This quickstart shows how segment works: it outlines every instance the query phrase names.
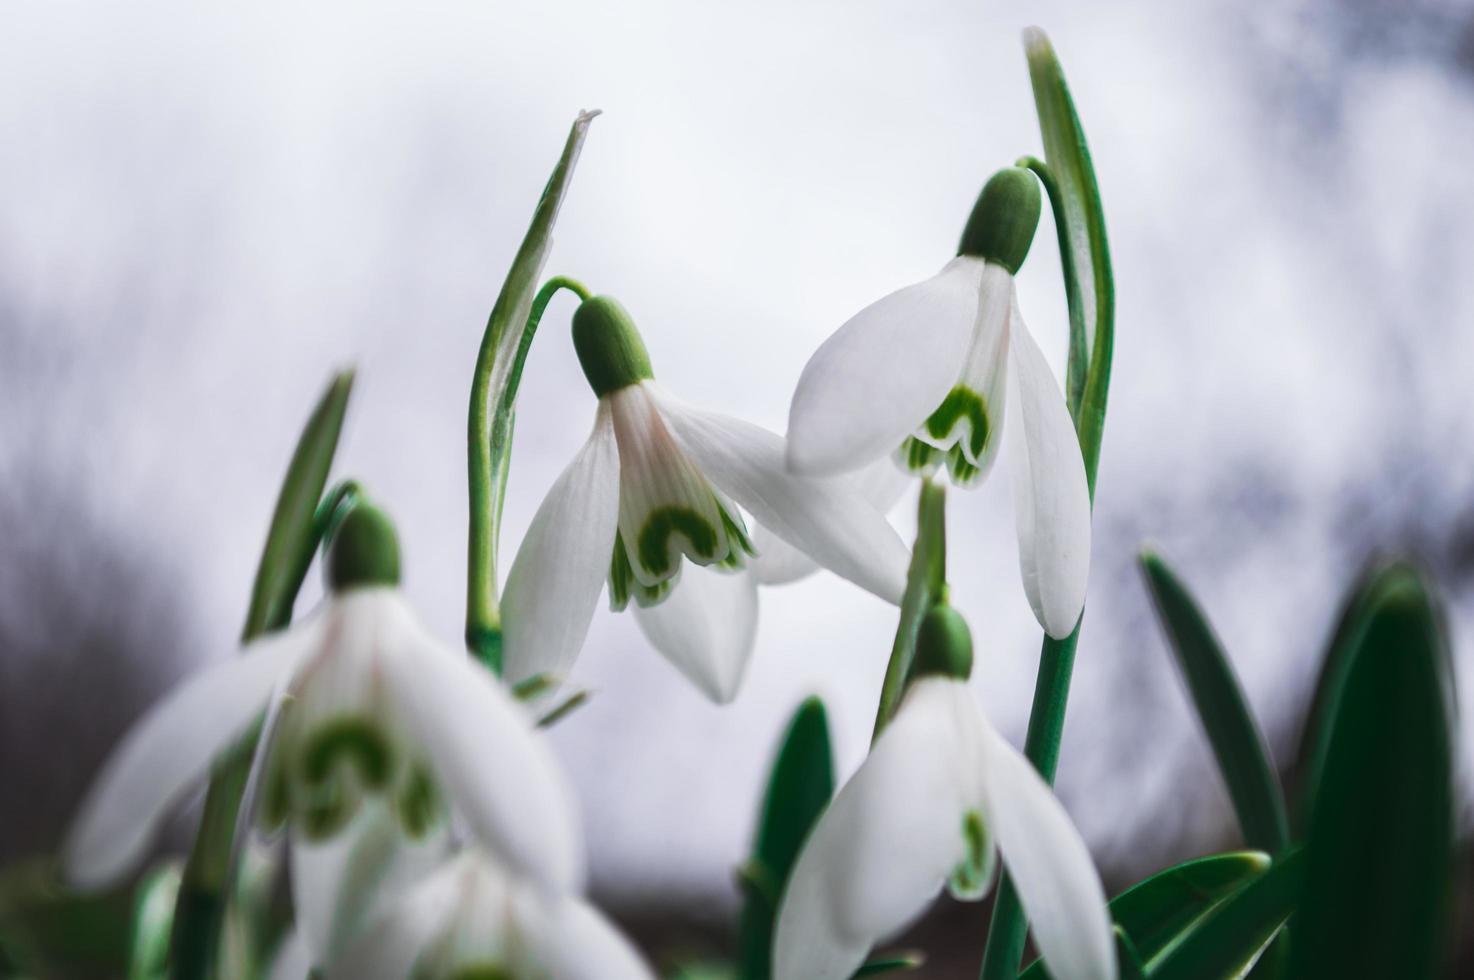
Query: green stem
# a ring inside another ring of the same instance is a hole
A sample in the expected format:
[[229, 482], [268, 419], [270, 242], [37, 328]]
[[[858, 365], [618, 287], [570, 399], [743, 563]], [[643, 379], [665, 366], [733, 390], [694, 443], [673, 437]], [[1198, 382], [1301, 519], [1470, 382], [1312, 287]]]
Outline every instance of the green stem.
[[534, 297], [493, 411], [490, 405], [498, 350], [502, 347], [500, 334], [490, 323], [482, 341], [473, 380], [468, 440], [470, 515], [466, 644], [474, 655], [499, 675], [501, 668], [501, 624], [497, 575], [499, 536], [515, 420], [515, 404], [526, 359], [545, 309], [558, 290], [567, 289], [586, 301], [590, 291], [576, 280], [560, 276], [549, 280]]
[[[1063, 222], [1059, 237], [1072, 328], [1071, 361], [1089, 354], [1078, 406], [1073, 412], [1092, 502], [1094, 498], [1113, 356], [1114, 318], [1113, 275], [1100, 196], [1085, 137], [1058, 59], [1044, 34], [1030, 30], [1025, 37], [1032, 86], [1051, 179], [1042, 178], [1057, 223]], [[1024, 753], [1048, 782], [1052, 783], [1057, 765], [1080, 626], [1062, 641], [1044, 638]], [[1005, 871], [1001, 879], [981, 969], [981, 980], [1010, 980], [1016, 975], [1027, 932], [1027, 923], [1016, 891]], [[1080, 240], [1087, 243], [1091, 277], [1089, 296], [1081, 286], [1081, 271], [1074, 258]], [[1086, 303], [1093, 303], [1095, 322], [1092, 336], [1084, 337]], [[1066, 377], [1078, 377], [1079, 367], [1072, 363]], [[1085, 338], [1083, 347], [1073, 339], [1077, 331]]]
[[945, 592], [945, 484], [927, 478], [922, 484], [918, 508], [918, 528], [902, 602], [899, 622], [882, 687], [872, 739], [872, 745], [895, 713], [903, 696], [914, 652], [918, 626], [929, 609]]

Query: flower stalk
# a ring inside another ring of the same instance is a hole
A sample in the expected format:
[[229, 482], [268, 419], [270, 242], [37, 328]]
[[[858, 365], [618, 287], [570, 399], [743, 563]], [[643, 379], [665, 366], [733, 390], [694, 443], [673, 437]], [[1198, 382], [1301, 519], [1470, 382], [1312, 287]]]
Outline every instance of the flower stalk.
[[502, 656], [502, 628], [497, 579], [497, 549], [514, 423], [515, 400], [525, 359], [543, 311], [558, 289], [567, 288], [587, 299], [587, 290], [573, 280], [555, 278], [533, 295], [552, 244], [552, 231], [595, 111], [579, 113], [490, 314], [474, 368], [468, 416], [469, 533], [465, 642], [472, 655], [500, 675]]
[[902, 698], [915, 654], [918, 631], [927, 611], [946, 598], [946, 581], [945, 482], [926, 478], [922, 482], [918, 505], [918, 526], [897, 630], [882, 687], [872, 739], [872, 746], [893, 716]]
[[[1083, 376], [1078, 403], [1070, 401], [1093, 502], [1104, 424], [1113, 350], [1114, 288], [1102, 206], [1087, 144], [1060, 63], [1046, 35], [1035, 27], [1025, 32], [1024, 40], [1035, 99], [1051, 180], [1041, 175], [1057, 223], [1071, 324], [1069, 380]], [[1064, 639], [1044, 638], [1025, 745], [1025, 755], [1051, 785], [1057, 767], [1080, 623]], [[1027, 926], [1015, 887], [1006, 875], [1000, 884], [981, 971], [981, 980], [1001, 980], [1015, 976], [1022, 953]], [[1082, 357], [1089, 357], [1083, 373], [1079, 365]]]

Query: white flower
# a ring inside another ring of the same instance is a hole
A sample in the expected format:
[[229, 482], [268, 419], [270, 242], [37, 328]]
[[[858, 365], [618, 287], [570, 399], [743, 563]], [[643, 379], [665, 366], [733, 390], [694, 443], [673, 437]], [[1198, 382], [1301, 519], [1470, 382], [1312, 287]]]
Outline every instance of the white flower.
[[621, 610], [633, 599], [638, 621], [652, 644], [715, 702], [730, 701], [744, 676], [756, 628], [756, 581], [743, 569], [754, 548], [737, 505], [763, 526], [825, 566], [888, 601], [899, 602], [905, 584], [907, 549], [876, 507], [836, 481], [805, 480], [786, 471], [782, 438], [751, 424], [689, 407], [655, 384], [645, 349], [629, 316], [613, 299], [597, 297], [585, 301], [574, 316], [574, 339], [586, 376], [599, 399], [593, 434], [541, 504], [510, 571], [503, 599], [506, 677], [515, 682], [538, 674], [565, 676], [582, 647], [604, 581], [608, 578], [612, 606]]
[[449, 980], [471, 976], [526, 980], [650, 980], [655, 976], [631, 945], [592, 906], [573, 896], [543, 893], [512, 876], [487, 855], [469, 848], [408, 891], [397, 907], [326, 971], [325, 980]]
[[179, 686], [130, 731], [106, 765], [85, 801], [63, 852], [69, 879], [82, 886], [103, 886], [127, 872], [144, 853], [159, 821], [218, 755], [252, 727], [277, 690], [285, 696], [263, 771], [265, 823], [289, 822], [295, 844], [323, 842], [340, 833], [368, 799], [383, 803], [407, 837], [423, 839], [440, 831], [452, 805], [476, 837], [512, 869], [550, 889], [569, 891], [581, 884], [583, 859], [574, 799], [554, 757], [520, 706], [465, 652], [441, 644], [425, 630], [399, 594], [397, 545], [387, 518], [374, 508], [360, 504], [343, 520], [329, 556], [332, 592], [312, 615], [286, 631], [268, 636]]
[[[1052, 975], [1060, 980], [1116, 980], [1116, 962], [1104, 892], [1086, 847], [1060, 803], [1029, 762], [994, 729], [968, 689], [966, 674], [972, 659], [969, 645], [963, 663], [945, 663], [949, 654], [928, 659], [919, 642], [917, 676], [890, 725], [881, 734], [869, 756], [821, 816], [803, 848], [781, 901], [774, 939], [774, 980], [847, 980], [864, 961], [873, 945], [900, 932], [927, 908], [946, 883], [957, 898], [979, 900], [990, 890], [996, 867], [996, 851], [1000, 851], [1031, 922], [1034, 939]], [[944, 607], [939, 615], [956, 620], [942, 626], [967, 636], [960, 618]], [[923, 626], [923, 634], [937, 625], [935, 608]]]
[[[1089, 491], [1076, 433], [1057, 381], [1019, 313], [1014, 276], [1027, 251], [1039, 214], [1039, 190], [1032, 174], [1012, 167], [994, 176], [984, 188], [963, 237], [961, 253], [932, 278], [890, 294], [856, 314], [820, 347], [803, 371], [790, 408], [787, 463], [794, 472], [812, 476], [849, 472], [895, 451], [906, 467], [926, 471], [944, 463], [958, 485], [974, 486], [989, 473], [1006, 427], [1021, 569], [1026, 593], [1037, 619], [1051, 637], [1062, 638], [1072, 632], [1083, 608], [1088, 575], [1091, 531]], [[1017, 409], [1005, 414], [1005, 401], [1013, 401]]]

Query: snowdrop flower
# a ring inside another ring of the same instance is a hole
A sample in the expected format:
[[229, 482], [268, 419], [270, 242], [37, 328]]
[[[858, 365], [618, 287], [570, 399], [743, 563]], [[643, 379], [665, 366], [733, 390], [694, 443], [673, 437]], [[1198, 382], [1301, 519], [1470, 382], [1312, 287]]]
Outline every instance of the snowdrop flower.
[[[1026, 170], [1009, 167], [986, 183], [963, 233], [958, 256], [932, 278], [890, 294], [856, 314], [820, 347], [804, 369], [790, 407], [788, 463], [793, 472], [813, 476], [849, 472], [895, 451], [908, 469], [928, 471], [944, 464], [957, 485], [974, 486], [990, 471], [1006, 426], [1021, 568], [1027, 597], [1040, 624], [1055, 639], [1070, 634], [1083, 610], [1090, 554], [1090, 501], [1082, 455], [1059, 384], [1021, 317], [1013, 278], [1028, 252], [1039, 216], [1040, 195], [1035, 177]], [[1005, 414], [1005, 400], [1017, 407]]]
[[1000, 850], [1032, 924], [1035, 942], [1052, 975], [1060, 980], [1116, 980], [1116, 962], [1104, 892], [1085, 845], [1060, 803], [1029, 762], [994, 729], [967, 688], [973, 653], [965, 622], [950, 607], [938, 606], [922, 622], [911, 686], [892, 722], [884, 729], [865, 762], [824, 812], [805, 843], [781, 901], [774, 942], [774, 980], [848, 980], [875, 944], [901, 931], [927, 908], [945, 883], [957, 898], [977, 901], [990, 890]]
[[407, 892], [399, 904], [326, 972], [325, 980], [446, 980], [475, 977], [511, 980], [654, 980], [654, 975], [631, 945], [593, 907], [573, 896], [545, 894], [516, 879], [486, 854], [469, 848]]
[[738, 505], [771, 531], [823, 565], [886, 600], [898, 603], [904, 588], [908, 551], [877, 509], [837, 481], [810, 481], [785, 470], [783, 439], [759, 427], [683, 404], [655, 383], [646, 347], [627, 312], [612, 298], [595, 296], [582, 304], [573, 317], [573, 339], [583, 370], [598, 400], [593, 433], [542, 503], [513, 562], [503, 598], [506, 677], [515, 682], [538, 674], [565, 675], [580, 650], [606, 577], [613, 608], [623, 609], [633, 601], [637, 619], [651, 643], [708, 696], [719, 703], [732, 699], [744, 675], [756, 628], [756, 581], [744, 568], [754, 549]]
[[407, 838], [423, 838], [441, 830], [452, 804], [474, 834], [512, 869], [546, 887], [566, 891], [582, 882], [582, 852], [571, 791], [546, 745], [514, 699], [462, 651], [438, 643], [420, 624], [398, 591], [399, 555], [394, 529], [383, 512], [362, 503], [344, 517], [328, 554], [329, 595], [307, 620], [250, 644], [241, 655], [213, 667], [182, 684], [128, 733], [91, 789], [64, 849], [65, 868], [75, 884], [102, 887], [124, 874], [139, 860], [167, 809], [208, 769], [213, 758], [250, 730], [278, 689], [285, 695], [264, 766], [262, 819], [269, 825], [288, 822], [295, 842], [324, 842], [342, 831], [367, 799], [385, 804]]

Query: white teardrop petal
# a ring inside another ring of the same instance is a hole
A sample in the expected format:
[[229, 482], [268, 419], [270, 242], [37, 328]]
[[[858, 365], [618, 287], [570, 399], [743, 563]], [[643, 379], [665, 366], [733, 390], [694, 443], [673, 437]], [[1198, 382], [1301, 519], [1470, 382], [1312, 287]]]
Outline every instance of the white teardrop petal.
[[619, 506], [619, 461], [609, 409], [601, 402], [593, 433], [577, 456], [558, 479], [537, 512], [510, 570], [502, 602], [504, 637], [504, 673], [512, 684], [541, 673], [556, 677], [565, 676], [578, 656], [588, 631], [610, 563]]
[[127, 873], [147, 849], [157, 824], [191, 783], [205, 773], [214, 757], [244, 732], [262, 710], [274, 686], [316, 647], [322, 621], [316, 616], [284, 633], [273, 634], [248, 646], [241, 654], [212, 666], [177, 687], [129, 731], [92, 786], [62, 851], [66, 878], [79, 888], [103, 887]]
[[583, 856], [574, 795], [548, 743], [534, 728], [529, 717], [486, 669], [458, 651], [439, 646], [404, 610], [404, 629], [408, 640], [401, 655], [384, 659], [392, 674], [392, 695], [403, 710], [405, 722], [426, 750], [440, 782], [477, 839], [508, 868], [555, 892], [576, 891], [583, 878]]
[[1010, 412], [1008, 443], [1021, 571], [1025, 590], [1038, 622], [1056, 640], [1068, 636], [1080, 618], [1086, 597], [1091, 549], [1091, 503], [1079, 442], [1061, 390], [1043, 354], [1024, 325], [1015, 305], [1010, 324], [1010, 374], [1016, 411]]
[[650, 642], [709, 698], [721, 705], [731, 701], [739, 689], [752, 654], [756, 631], [758, 610], [756, 582], [750, 573], [695, 566], [685, 569], [678, 584], [662, 602], [651, 607], [635, 607], [636, 620]]
[[901, 930], [929, 906], [953, 869], [967, 854], [963, 822], [972, 805], [961, 768], [968, 763], [967, 711], [977, 711], [967, 700], [966, 684], [939, 679], [918, 681], [859, 769], [820, 818], [800, 854], [779, 909], [774, 940], [774, 980], [848, 980], [874, 945]]
[[827, 475], [853, 470], [889, 454], [939, 405], [956, 380], [973, 334], [983, 260], [959, 256], [932, 278], [890, 294], [860, 311], [820, 346], [803, 370], [789, 411], [787, 463], [796, 473]]
[[475, 872], [472, 853], [463, 853], [447, 862], [405, 893], [400, 901], [342, 955], [327, 965], [323, 980], [402, 980], [415, 974], [416, 964], [436, 940], [450, 928], [463, 904], [469, 877]]
[[697, 411], [657, 388], [663, 413], [676, 439], [712, 482], [751, 514], [756, 522], [796, 546], [824, 566], [887, 601], [898, 604], [904, 588], [910, 554], [881, 511], [840, 480], [799, 478], [785, 470], [783, 439], [757, 426], [715, 413]]
[[984, 779], [985, 819], [999, 847], [1005, 867], [1020, 896], [1036, 943], [1053, 976], [1075, 980], [1116, 980], [1117, 970], [1111, 923], [1103, 887], [1088, 850], [1065, 809], [1027, 759], [985, 721], [980, 733]]
[[522, 975], [555, 978], [559, 980], [654, 980], [655, 975], [630, 942], [600, 913], [584, 901], [565, 896], [547, 900], [522, 888], [514, 900], [521, 941], [529, 969]]

